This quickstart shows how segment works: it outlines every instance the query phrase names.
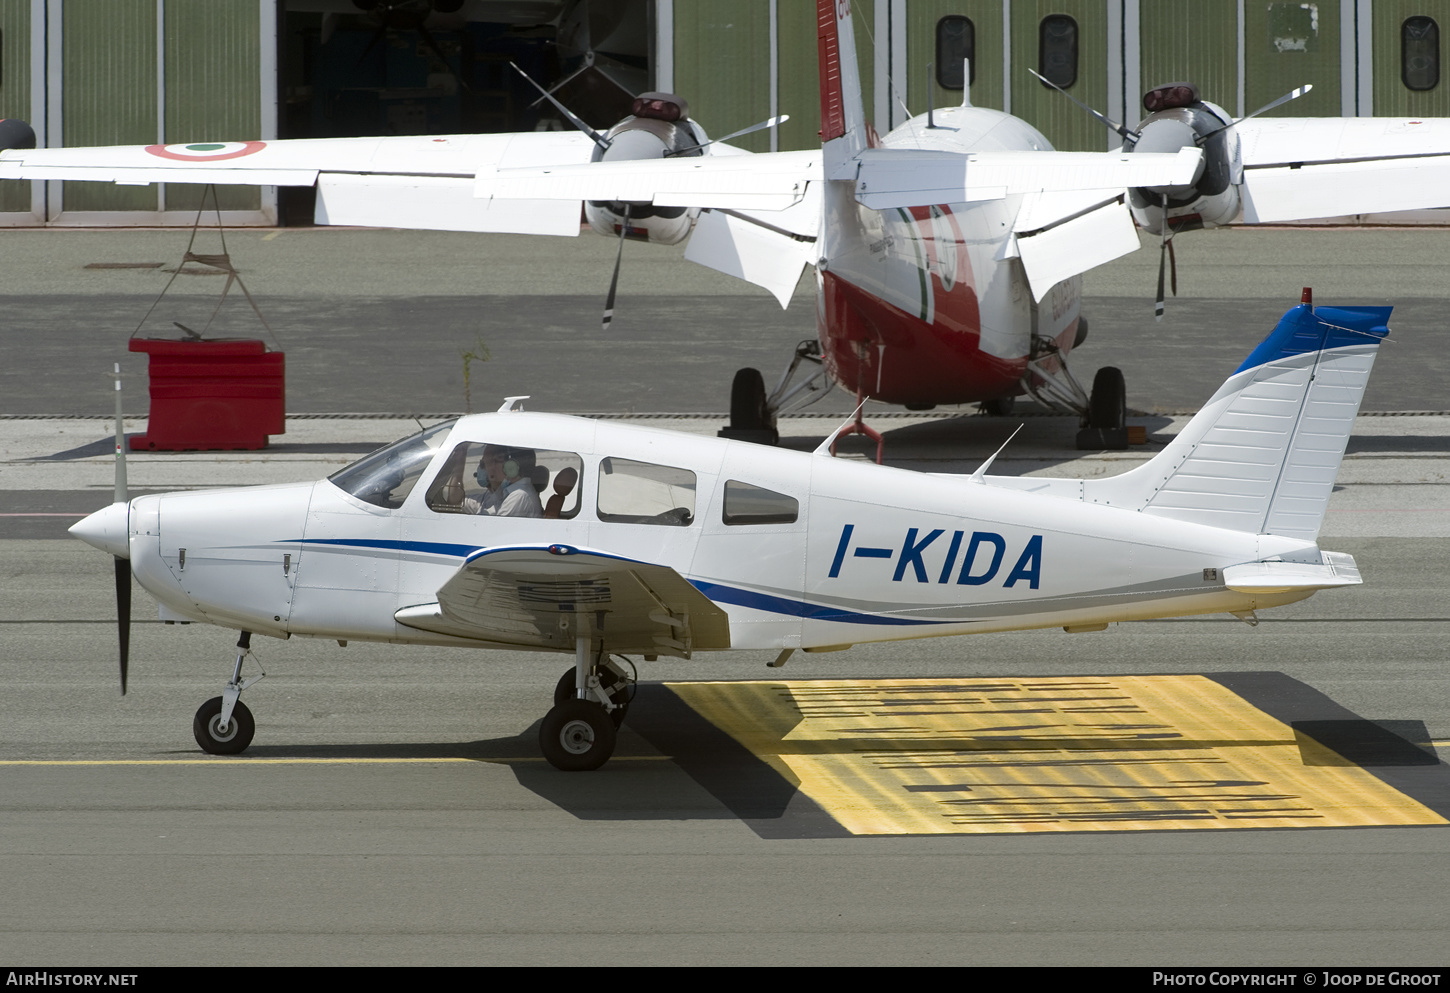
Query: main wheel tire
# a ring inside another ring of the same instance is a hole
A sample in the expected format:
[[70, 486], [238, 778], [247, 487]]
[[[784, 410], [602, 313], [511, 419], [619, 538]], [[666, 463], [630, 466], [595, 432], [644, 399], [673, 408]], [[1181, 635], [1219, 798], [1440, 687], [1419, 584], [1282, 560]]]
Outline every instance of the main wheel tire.
[[[611, 701], [617, 706], [607, 714], [617, 730], [624, 722], [629, 703], [628, 686], [627, 682], [623, 682], [606, 686]], [[567, 700], [576, 700], [576, 676], [574, 668], [570, 668], [562, 674], [555, 688], [553, 700], [556, 706]], [[604, 670], [600, 677], [609, 675], [608, 670]]]
[[986, 415], [996, 417], [1006, 417], [1011, 415], [1015, 404], [1015, 396], [1004, 396], [981, 402], [981, 408]]
[[735, 429], [764, 430], [769, 428], [769, 416], [766, 403], [766, 393], [763, 378], [760, 372], [753, 368], [742, 368], [736, 372], [732, 383], [730, 409], [730, 426]]
[[1123, 429], [1126, 424], [1126, 388], [1122, 372], [1117, 367], [1102, 367], [1096, 373], [1090, 398], [1088, 427], [1099, 429]]
[[195, 739], [203, 751], [212, 754], [237, 754], [246, 749], [253, 739], [255, 728], [254, 719], [246, 705], [240, 701], [235, 704], [226, 733], [218, 731], [223, 702], [221, 697], [215, 697], [201, 705], [194, 717], [193, 728]]
[[546, 760], [557, 769], [564, 771], [589, 771], [601, 767], [611, 756], [616, 742], [616, 729], [609, 716], [598, 704], [578, 699], [570, 699], [556, 705], [544, 718], [540, 731], [540, 746]]

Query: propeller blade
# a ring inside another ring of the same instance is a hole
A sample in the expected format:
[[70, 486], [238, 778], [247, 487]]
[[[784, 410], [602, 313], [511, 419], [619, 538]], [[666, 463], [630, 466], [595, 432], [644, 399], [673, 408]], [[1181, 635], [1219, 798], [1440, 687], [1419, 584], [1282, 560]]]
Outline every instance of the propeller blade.
[[1313, 84], [1305, 84], [1304, 86], [1296, 88], [1283, 96], [1261, 107], [1242, 118], [1237, 119], [1231, 124], [1221, 127], [1195, 138], [1195, 142], [1200, 148], [1212, 137], [1231, 127], [1248, 120], [1300, 97], [1313, 90]]
[[1167, 241], [1169, 261], [1170, 278], [1172, 294], [1176, 297], [1177, 293], [1176, 268], [1176, 256], [1172, 236]]
[[1070, 100], [1102, 123], [1125, 140], [1135, 143], [1140, 139], [1141, 135], [1137, 132], [1127, 128], [1108, 118], [1073, 96], [1061, 87], [1029, 68], [1028, 72], [1045, 84], [1060, 92]]
[[602, 151], [607, 151], [610, 147], [610, 142], [570, 111], [548, 91], [535, 81], [511, 60], [510, 66], [516, 71], [532, 86], [536, 89], [579, 130], [591, 138]]
[[1160, 262], [1157, 281], [1157, 290], [1155, 302], [1155, 321], [1161, 322], [1163, 318], [1165, 299], [1165, 269], [1168, 253], [1169, 242], [1167, 237], [1169, 228], [1167, 212], [1168, 208], [1168, 198], [1165, 193], [1162, 197], [1162, 229], [1160, 239]]
[[114, 561], [118, 627], [120, 684], [122, 696], [126, 694], [127, 688], [131, 602], [131, 570], [128, 560], [115, 556]]
[[789, 120], [789, 115], [780, 115], [718, 138], [684, 148], [668, 152], [665, 157], [678, 156], [694, 150], [706, 147], [712, 144], [722, 142], [757, 131], [774, 127]]
[[621, 267], [623, 248], [629, 225], [629, 208], [626, 204], [621, 226], [616, 260], [607, 296], [603, 315], [602, 328], [604, 332], [609, 331], [613, 317], [617, 286]]

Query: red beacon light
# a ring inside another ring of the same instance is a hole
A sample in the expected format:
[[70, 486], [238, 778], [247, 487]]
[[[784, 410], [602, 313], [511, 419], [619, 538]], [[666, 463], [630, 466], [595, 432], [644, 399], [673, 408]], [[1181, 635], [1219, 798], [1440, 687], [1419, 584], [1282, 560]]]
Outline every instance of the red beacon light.
[[1143, 98], [1143, 107], [1150, 112], [1156, 112], [1164, 110], [1187, 107], [1200, 102], [1200, 95], [1196, 85], [1186, 82], [1173, 82], [1156, 87], [1145, 94]]
[[688, 116], [684, 100], [672, 94], [656, 92], [645, 92], [636, 97], [631, 106], [631, 114], [637, 117], [660, 120], [667, 122], [674, 122]]

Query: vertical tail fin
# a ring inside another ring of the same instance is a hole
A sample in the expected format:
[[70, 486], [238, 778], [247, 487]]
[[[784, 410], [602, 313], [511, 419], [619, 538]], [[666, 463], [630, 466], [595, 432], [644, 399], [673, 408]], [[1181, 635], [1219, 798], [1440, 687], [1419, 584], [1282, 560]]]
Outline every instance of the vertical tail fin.
[[1314, 540], [1318, 533], [1379, 344], [1386, 335], [1390, 307], [1314, 307], [1306, 302], [1288, 311], [1275, 328], [1165, 450], [1147, 464], [1117, 477], [1085, 483], [1084, 499], [1166, 517], [1248, 532]]
[[837, 176], [836, 172], [867, 147], [867, 126], [857, 61], [850, 0], [817, 0], [818, 38], [818, 65], [820, 81], [821, 127], [826, 178], [854, 178], [854, 173], [850, 176]]

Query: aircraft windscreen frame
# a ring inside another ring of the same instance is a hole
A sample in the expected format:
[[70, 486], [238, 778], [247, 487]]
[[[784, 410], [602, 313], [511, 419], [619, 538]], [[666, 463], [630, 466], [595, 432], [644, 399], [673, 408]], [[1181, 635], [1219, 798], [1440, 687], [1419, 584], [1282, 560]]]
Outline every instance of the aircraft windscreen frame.
[[327, 477], [328, 481], [363, 502], [386, 509], [399, 509], [432, 461], [448, 434], [457, 422], [456, 418], [433, 426], [378, 450]]

